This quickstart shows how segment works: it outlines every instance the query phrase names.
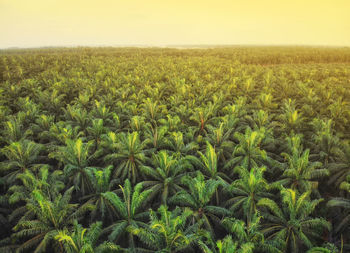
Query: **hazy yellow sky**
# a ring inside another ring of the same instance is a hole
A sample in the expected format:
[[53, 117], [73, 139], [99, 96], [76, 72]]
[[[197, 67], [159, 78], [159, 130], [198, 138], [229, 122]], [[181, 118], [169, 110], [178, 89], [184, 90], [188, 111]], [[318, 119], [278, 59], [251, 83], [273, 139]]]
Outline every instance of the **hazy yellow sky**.
[[350, 46], [350, 0], [199, 0], [60, 0], [0, 0], [0, 48], [13, 47], [65, 46], [88, 45], [141, 45], [198, 44], [270, 44], [337, 45]]

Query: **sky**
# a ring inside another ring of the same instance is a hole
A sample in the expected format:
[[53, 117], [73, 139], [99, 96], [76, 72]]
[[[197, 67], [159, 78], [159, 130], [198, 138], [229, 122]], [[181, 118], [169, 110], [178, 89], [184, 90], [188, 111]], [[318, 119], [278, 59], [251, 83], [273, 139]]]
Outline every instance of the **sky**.
[[17, 47], [70, 46], [96, 46], [141, 45], [155, 46], [184, 45], [290, 45], [350, 46], [350, 0], [174, 0], [0, 0], [0, 48]]

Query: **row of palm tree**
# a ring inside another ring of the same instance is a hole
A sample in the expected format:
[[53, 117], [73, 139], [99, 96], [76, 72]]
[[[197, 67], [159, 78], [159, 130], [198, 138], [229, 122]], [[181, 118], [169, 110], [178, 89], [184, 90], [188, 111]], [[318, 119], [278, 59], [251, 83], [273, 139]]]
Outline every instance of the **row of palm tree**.
[[[216, 232], [223, 229], [223, 218], [238, 218], [248, 226], [261, 214], [263, 218], [262, 226], [268, 228], [260, 230], [263, 235], [285, 243], [279, 247], [295, 251], [304, 245], [311, 248], [314, 243], [304, 233], [296, 235], [305, 222], [305, 229], [312, 228], [311, 235], [316, 236], [330, 230], [330, 224], [322, 218], [312, 218], [313, 211], [320, 202], [316, 178], [328, 175], [328, 169], [317, 169], [318, 163], [309, 161], [308, 150], [301, 152], [299, 135], [288, 139], [289, 153], [284, 153], [287, 162], [282, 164], [285, 168], [280, 180], [269, 184], [264, 175], [267, 167], [257, 167], [252, 155], [241, 159], [240, 152], [233, 160], [240, 161], [231, 172], [227, 173], [227, 168], [218, 168], [217, 153], [208, 141], [205, 153], [198, 151], [199, 158], [191, 154], [181, 158], [164, 150], [152, 155], [152, 166], [141, 166], [139, 177], [145, 179], [138, 183], [132, 183], [133, 176], [123, 175], [118, 174], [119, 167], [110, 166], [99, 168], [89, 166], [89, 158], [94, 157], [89, 152], [91, 142], [83, 143], [81, 139], [67, 141], [67, 145], [48, 155], [63, 164], [63, 171], [57, 170], [50, 171], [48, 165], [27, 162], [28, 156], [38, 159], [38, 151], [32, 147], [37, 144], [26, 141], [14, 143], [4, 148], [5, 154], [9, 160], [2, 164], [16, 168], [17, 176], [6, 180], [13, 185], [8, 189], [10, 203], [24, 202], [25, 206], [19, 206], [11, 216], [17, 223], [13, 230], [21, 228], [22, 232], [12, 234], [13, 239], [23, 234], [26, 229], [34, 229], [34, 224], [42, 222], [57, 229], [48, 238], [55, 238], [56, 232], [65, 227], [67, 221], [71, 225], [82, 217], [71, 214], [74, 219], [69, 221], [65, 215], [69, 215], [69, 206], [75, 207], [80, 214], [88, 213], [88, 222], [101, 222], [102, 226], [113, 222], [113, 225], [104, 228], [110, 242], [124, 242], [119, 238], [128, 235], [128, 246], [136, 249], [134, 235], [139, 235], [138, 229], [147, 229], [146, 221], [150, 211], [139, 210], [147, 205], [154, 209], [160, 205], [190, 210], [192, 219], [191, 227], [197, 224], [198, 227], [193, 236], [198, 236], [203, 229], [210, 234], [211, 239], [221, 235]], [[333, 198], [327, 206], [345, 206], [346, 199]], [[282, 207], [277, 204], [273, 192], [280, 192]], [[132, 146], [134, 132], [127, 138], [123, 135], [122, 139]], [[68, 203], [74, 190], [75, 198], [81, 205]], [[59, 216], [62, 209], [61, 198], [66, 199], [64, 216]], [[130, 163], [130, 156], [122, 156], [125, 150], [120, 147], [121, 157]], [[126, 168], [132, 174], [135, 167], [131, 166]], [[60, 192], [70, 186], [62, 198]], [[55, 224], [57, 217], [64, 225]], [[124, 177], [124, 186], [117, 186]], [[345, 189], [347, 184], [342, 182], [341, 189]], [[39, 217], [51, 212], [50, 217]], [[295, 238], [293, 244], [289, 241], [291, 236]], [[28, 243], [21, 246], [29, 247], [34, 245]], [[314, 194], [314, 198], [310, 202], [310, 194]], [[40, 247], [46, 248], [46, 240]], [[245, 161], [249, 157], [253, 162]], [[40, 209], [32, 209], [40, 205]], [[32, 220], [34, 212], [36, 219]], [[345, 226], [343, 221], [339, 226]], [[231, 179], [238, 175], [236, 180]], [[20, 213], [22, 218], [18, 220]], [[29, 220], [24, 219], [28, 216]]]
[[[169, 49], [46, 49], [35, 51], [14, 51], [0, 52], [0, 84], [0, 225], [4, 228], [0, 233], [0, 251], [11, 252], [344, 252], [349, 251], [350, 137], [348, 130], [350, 90], [347, 81], [350, 77], [348, 69], [349, 52], [330, 49], [308, 49], [254, 48], [176, 51]], [[290, 64], [299, 62], [316, 64]]]

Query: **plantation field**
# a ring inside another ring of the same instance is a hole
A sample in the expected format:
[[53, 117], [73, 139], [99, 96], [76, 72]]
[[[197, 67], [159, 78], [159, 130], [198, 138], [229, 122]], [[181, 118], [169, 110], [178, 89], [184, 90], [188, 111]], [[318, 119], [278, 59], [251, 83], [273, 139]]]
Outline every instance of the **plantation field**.
[[242, 47], [208, 48], [57, 48], [0, 50], [0, 252], [302, 252], [350, 252], [350, 48], [314, 47]]

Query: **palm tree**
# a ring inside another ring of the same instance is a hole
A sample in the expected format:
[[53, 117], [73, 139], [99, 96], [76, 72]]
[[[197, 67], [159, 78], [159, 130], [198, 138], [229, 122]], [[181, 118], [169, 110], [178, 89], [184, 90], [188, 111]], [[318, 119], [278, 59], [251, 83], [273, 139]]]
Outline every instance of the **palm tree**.
[[146, 145], [146, 142], [141, 142], [139, 138], [138, 132], [128, 133], [129, 134], [122, 133], [118, 136], [119, 138], [119, 142], [117, 145], [117, 149], [116, 153], [109, 154], [105, 156], [105, 161], [108, 163], [118, 163], [116, 170], [115, 168], [114, 177], [116, 178], [120, 177], [122, 179], [126, 178], [131, 179], [132, 183], [135, 184], [139, 174], [139, 167], [143, 165], [146, 159], [145, 153], [144, 149]]
[[167, 117], [167, 119], [160, 119], [159, 121], [162, 126], [167, 128], [169, 132], [175, 132], [179, 130], [181, 124], [181, 120], [179, 116], [177, 115], [173, 116], [168, 114]]
[[10, 120], [6, 121], [4, 125], [4, 128], [1, 133], [2, 138], [5, 143], [10, 144], [14, 142], [18, 142], [27, 138], [28, 137], [30, 137], [33, 133], [30, 129], [26, 129], [24, 126], [25, 115], [22, 113], [18, 113], [16, 117], [11, 117]]
[[234, 143], [230, 140], [231, 134], [233, 130], [232, 128], [227, 128], [227, 123], [226, 125], [223, 121], [219, 126], [218, 128], [209, 125], [208, 127], [209, 131], [208, 135], [206, 138], [207, 142], [212, 143], [217, 153], [218, 158], [222, 160], [224, 162], [226, 161], [226, 157], [229, 157], [229, 153], [228, 151], [233, 148]]
[[264, 137], [261, 132], [253, 131], [249, 128], [247, 128], [244, 134], [236, 132], [234, 136], [238, 140], [239, 144], [235, 148], [232, 154], [232, 158], [225, 164], [225, 168], [233, 168], [237, 166], [243, 167], [249, 170], [254, 167], [258, 167], [264, 163], [267, 159], [266, 152], [260, 148], [262, 142]]
[[198, 153], [200, 157], [200, 159], [197, 158], [193, 156], [191, 157], [192, 159], [191, 161], [196, 165], [198, 165], [204, 174], [205, 175], [209, 178], [222, 181], [224, 182], [229, 179], [224, 173], [220, 172], [219, 173], [218, 164], [218, 157], [215, 148], [208, 142], [207, 142], [205, 155], [203, 153], [198, 151]]
[[49, 139], [51, 140], [49, 146], [50, 148], [54, 149], [61, 145], [65, 145], [68, 139], [69, 140], [76, 140], [80, 138], [83, 140], [84, 138], [84, 132], [80, 131], [78, 126], [74, 127], [70, 125], [66, 125], [65, 122], [61, 121], [54, 124], [52, 125], [49, 131], [49, 133], [47, 133]]
[[151, 222], [149, 226], [145, 228], [139, 227], [129, 227], [129, 230], [141, 240], [151, 250], [144, 252], [165, 252], [163, 253], [182, 252], [191, 247], [191, 244], [195, 241], [197, 237], [196, 235], [197, 225], [188, 225], [192, 212], [191, 210], [185, 208], [182, 212], [179, 207], [172, 211], [168, 210], [167, 206], [161, 205], [158, 210], [160, 217], [153, 211], [150, 212], [150, 218]]
[[67, 139], [65, 147], [59, 147], [58, 151], [50, 153], [49, 156], [58, 160], [64, 164], [64, 173], [66, 177], [70, 179], [71, 183], [74, 185], [76, 192], [80, 191], [83, 196], [88, 193], [92, 192], [92, 187], [89, 174], [91, 173], [89, 169], [89, 165], [90, 161], [95, 157], [89, 153], [94, 142], [83, 143], [81, 138], [74, 140]]
[[223, 112], [225, 113], [224, 119], [229, 129], [234, 129], [234, 131], [240, 131], [242, 126], [245, 122], [245, 118], [247, 114], [247, 98], [241, 96], [236, 99], [235, 104], [228, 105], [223, 108]]
[[319, 107], [320, 103], [320, 98], [313, 87], [310, 87], [310, 85], [305, 83], [299, 83], [298, 86], [299, 94], [301, 97], [298, 104], [302, 105], [301, 109], [303, 114], [307, 117], [309, 118], [313, 118], [319, 113], [320, 109]]
[[[103, 120], [103, 121], [106, 125], [111, 126], [115, 123], [115, 120], [113, 118], [117, 115], [111, 112], [110, 113], [110, 108], [100, 101], [95, 100], [95, 105], [92, 111], [91, 110], [91, 114], [93, 117], [94, 118]], [[116, 127], [120, 126], [119, 125], [118, 123], [117, 126], [113, 126]]]
[[[230, 178], [223, 173], [218, 170], [218, 162], [217, 155], [214, 148], [213, 148], [209, 142], [207, 142], [206, 152], [204, 155], [202, 152], [198, 152], [200, 159], [194, 156], [191, 156], [188, 158], [190, 162], [192, 162], [195, 166], [200, 168], [206, 177], [211, 178], [209, 179], [217, 180], [221, 182], [225, 185], [226, 183], [227, 185], [230, 180]], [[216, 202], [218, 206], [219, 204], [219, 193], [217, 188], [215, 192], [216, 196]]]
[[347, 101], [343, 101], [343, 99], [344, 98], [340, 97], [338, 99], [328, 106], [328, 110], [330, 113], [332, 119], [334, 120], [336, 129], [338, 130], [338, 129], [342, 131], [343, 133], [344, 128], [347, 124], [348, 122], [348, 118], [343, 116], [346, 115], [346, 111], [349, 103]]
[[[36, 189], [40, 190], [42, 195], [48, 198], [56, 198], [61, 190], [64, 189], [64, 185], [62, 175], [62, 171], [56, 170], [50, 173], [48, 166], [42, 166], [37, 174], [27, 169], [25, 172], [18, 175], [17, 179], [21, 181], [22, 185], [13, 185], [8, 189], [9, 199], [9, 203], [12, 204], [16, 203], [20, 201], [25, 201], [31, 197], [32, 192]], [[14, 215], [14, 213], [11, 214]]]
[[[149, 197], [152, 192], [150, 189], [142, 191], [143, 185], [142, 183], [137, 183], [133, 189], [130, 182], [127, 178], [123, 186], [119, 186], [122, 192], [122, 199], [114, 192], [110, 192], [102, 193], [102, 196], [107, 199], [110, 203], [115, 209], [118, 215], [116, 222], [105, 229], [106, 232], [112, 231], [108, 237], [110, 241], [117, 241], [121, 236], [127, 232], [127, 227], [131, 225], [136, 228], [145, 226], [146, 224], [142, 221], [148, 216], [149, 212], [147, 211], [143, 211], [142, 209], [145, 205], [149, 199]], [[135, 247], [134, 237], [132, 233], [128, 233], [128, 245], [133, 251]]]
[[101, 146], [103, 147], [104, 153], [103, 155], [107, 155], [111, 153], [116, 153], [118, 149], [118, 137], [116, 133], [111, 131], [101, 136]]
[[54, 116], [50, 115], [48, 116], [44, 114], [41, 114], [36, 120], [32, 127], [34, 135], [37, 136], [38, 141], [39, 141], [46, 144], [50, 143], [50, 130], [54, 123]]
[[254, 245], [253, 243], [249, 242], [242, 245], [239, 245], [237, 241], [233, 240], [232, 236], [230, 235], [227, 236], [221, 240], [216, 241], [216, 243], [211, 237], [210, 239], [210, 235], [205, 235], [207, 236], [203, 236], [209, 238], [205, 241], [201, 240], [198, 241], [199, 246], [204, 253], [253, 253]]
[[259, 252], [281, 252], [276, 246], [274, 242], [272, 241], [265, 240], [264, 236], [260, 229], [260, 221], [262, 217], [259, 216], [255, 213], [252, 217], [250, 222], [247, 225], [244, 221], [233, 218], [225, 218], [222, 223], [224, 227], [236, 240], [243, 250], [246, 247], [257, 250]]
[[14, 228], [15, 233], [11, 234], [14, 239], [22, 239], [27, 240], [17, 248], [18, 252], [28, 249], [35, 248], [35, 252], [44, 252], [49, 249], [57, 249], [64, 250], [61, 244], [55, 242], [54, 238], [59, 232], [61, 230], [69, 228], [73, 225], [75, 220], [80, 218], [88, 210], [92, 208], [85, 205], [84, 209], [78, 208], [78, 204], [70, 204], [71, 194], [74, 188], [71, 188], [62, 195], [57, 196], [53, 201], [47, 198], [37, 189], [32, 192], [32, 198], [27, 200], [27, 204], [26, 207], [28, 211], [19, 221]]
[[249, 226], [252, 218], [257, 211], [257, 204], [259, 200], [263, 198], [268, 198], [272, 196], [268, 192], [271, 187], [265, 179], [263, 175], [266, 169], [265, 167], [253, 168], [249, 171], [246, 169], [241, 167], [237, 167], [236, 170], [240, 175], [239, 179], [235, 180], [231, 185], [226, 188], [226, 190], [233, 197], [226, 201], [225, 206], [229, 206], [229, 210], [233, 212], [238, 212], [241, 217], [245, 217]]
[[[273, 118], [273, 114], [269, 114], [267, 111], [261, 110], [254, 110], [252, 115], [247, 115], [246, 118], [247, 123], [249, 127], [255, 131], [259, 132], [262, 137], [262, 140], [260, 146], [263, 150], [264, 149], [271, 152], [268, 152], [268, 158], [271, 156], [275, 155], [274, 152], [276, 148], [276, 142], [274, 138], [274, 129], [276, 124], [274, 123]], [[270, 163], [270, 158], [269, 160]]]
[[310, 191], [304, 193], [300, 195], [295, 191], [291, 189], [283, 189], [281, 190], [282, 202], [282, 208], [279, 207], [276, 202], [268, 198], [260, 199], [257, 205], [265, 210], [262, 214], [266, 222], [262, 231], [267, 239], [270, 240], [283, 241], [285, 245], [283, 249], [284, 251], [293, 252], [297, 252], [305, 250], [305, 247], [309, 249], [315, 245], [314, 239], [319, 239], [321, 234], [325, 229], [330, 230], [331, 226], [327, 221], [322, 218], [315, 218], [311, 216], [316, 207], [323, 199], [311, 200], [309, 199]]
[[63, 245], [65, 252], [70, 253], [102, 253], [113, 252], [117, 253], [118, 252], [122, 252], [120, 247], [110, 242], [106, 241], [98, 246], [97, 241], [101, 234], [102, 230], [102, 222], [97, 222], [90, 225], [89, 229], [84, 228], [76, 221], [74, 221], [74, 228], [72, 232], [67, 231], [67, 229], [58, 232], [54, 239]]
[[157, 101], [153, 102], [151, 98], [148, 98], [143, 101], [143, 103], [142, 108], [146, 119], [149, 119], [153, 126], [156, 126], [157, 122], [158, 118], [159, 119], [161, 111], [166, 109], [166, 106], [164, 105], [158, 105], [158, 103]]
[[266, 110], [270, 111], [275, 109], [278, 106], [277, 103], [274, 103], [274, 98], [272, 94], [270, 93], [261, 93], [256, 101], [258, 108], [262, 110]]
[[146, 124], [145, 129], [146, 127], [144, 134], [145, 132], [145, 137], [148, 141], [151, 147], [152, 152], [153, 151], [157, 151], [162, 148], [165, 147], [166, 139], [166, 135], [168, 130], [167, 127], [154, 127], [150, 124]]
[[91, 193], [82, 197], [81, 200], [87, 200], [83, 205], [91, 205], [95, 206], [94, 210], [90, 213], [92, 220], [100, 219], [103, 221], [112, 221], [114, 216], [116, 215], [116, 210], [106, 198], [104, 193], [109, 192], [114, 192], [113, 188], [117, 183], [118, 180], [112, 178], [112, 172], [113, 166], [109, 166], [103, 169], [93, 168], [88, 168], [89, 172], [87, 174], [89, 178], [89, 182], [91, 183], [92, 189]]
[[210, 203], [215, 192], [218, 187], [222, 183], [218, 181], [213, 179], [205, 180], [202, 173], [198, 172], [195, 178], [188, 176], [183, 177], [182, 181], [184, 185], [188, 187], [188, 191], [183, 190], [179, 192], [168, 201], [171, 203], [190, 208], [193, 212], [193, 216], [197, 222], [203, 222], [205, 226], [210, 232], [213, 236], [214, 234], [212, 223], [213, 222], [220, 224], [220, 218], [230, 214], [228, 210], [222, 207], [211, 205]]
[[5, 105], [7, 101], [4, 97], [4, 89], [0, 89], [0, 117], [1, 122], [3, 122], [3, 121], [5, 117], [5, 115], [7, 115], [9, 111], [9, 108]]
[[[346, 234], [350, 233], [349, 232], [350, 216], [350, 200], [349, 198], [339, 197], [335, 197], [328, 201], [327, 206], [333, 208], [338, 208], [342, 211], [337, 223], [339, 223], [334, 227], [334, 231], [337, 235], [340, 232]], [[347, 181], [342, 182], [341, 186], [340, 184], [340, 189], [344, 190], [350, 193], [350, 174], [347, 178]]]
[[99, 146], [101, 140], [101, 136], [106, 133], [107, 129], [108, 128], [104, 127], [104, 123], [102, 119], [94, 119], [96, 120], [92, 120], [92, 125], [91, 127], [87, 127], [87, 131], [89, 135], [89, 136], [94, 142], [95, 150], [97, 150]]
[[204, 107], [202, 108], [196, 108], [196, 109], [193, 113], [193, 115], [189, 118], [198, 126], [196, 132], [196, 133], [200, 135], [206, 135], [207, 133], [208, 127], [212, 122], [216, 120], [216, 117], [217, 105], [214, 104], [210, 102]]
[[299, 132], [300, 131], [303, 124], [304, 118], [303, 118], [301, 113], [297, 110], [295, 105], [295, 101], [291, 99], [289, 99], [284, 103], [283, 108], [283, 114], [280, 115], [280, 131], [283, 133], [291, 134], [295, 134]]
[[64, 109], [65, 115], [66, 115], [66, 119], [72, 126], [76, 127], [76, 126], [80, 128], [78, 129], [86, 134], [86, 131], [88, 127], [90, 124], [90, 117], [88, 116], [88, 112], [84, 109], [83, 108], [73, 107], [69, 105], [68, 105], [66, 109]]
[[173, 156], [169, 156], [165, 150], [163, 150], [154, 155], [153, 153], [152, 160], [153, 167], [145, 166], [141, 166], [141, 171], [144, 175], [152, 178], [152, 180], [143, 181], [143, 185], [146, 187], [150, 187], [152, 191], [152, 196], [156, 196], [160, 195], [161, 203], [165, 205], [167, 204], [169, 194], [174, 195], [177, 191], [182, 190], [181, 183], [181, 179], [184, 175], [187, 169], [192, 167], [185, 158], [180, 160]]
[[302, 193], [309, 190], [313, 189], [317, 189], [318, 183], [317, 179], [324, 177], [330, 174], [327, 169], [317, 169], [322, 166], [322, 162], [309, 162], [309, 148], [303, 152], [301, 144], [301, 137], [297, 135], [290, 137], [287, 138], [289, 150], [289, 153], [282, 153], [282, 156], [284, 156], [287, 163], [282, 176], [285, 179], [279, 180], [280, 184], [289, 187]]
[[28, 97], [22, 98], [20, 97], [18, 100], [18, 104], [20, 105], [19, 112], [17, 115], [17, 117], [23, 117], [24, 121], [23, 119], [24, 126], [28, 127], [35, 122], [35, 120], [40, 113], [40, 109], [39, 106]]
[[267, 112], [261, 109], [259, 110], [254, 110], [252, 116], [248, 116], [246, 117], [249, 124], [250, 128], [255, 130], [256, 131], [264, 127], [265, 128], [272, 128], [271, 119], [272, 119], [270, 114]]
[[192, 113], [189, 109], [190, 109], [190, 105], [187, 103], [183, 103], [174, 108], [169, 108], [174, 110], [176, 115], [180, 115], [179, 116], [182, 122], [186, 122], [187, 123]]
[[49, 199], [54, 199], [58, 196], [60, 192], [65, 186], [63, 182], [62, 171], [56, 170], [50, 173], [48, 166], [42, 166], [37, 174], [27, 169], [25, 172], [18, 175], [17, 178], [22, 184], [15, 184], [10, 187], [7, 192], [8, 198], [8, 203], [16, 206], [12, 207], [12, 212], [8, 215], [8, 219], [10, 222], [14, 222], [24, 215], [27, 211], [25, 204], [26, 201], [31, 198], [33, 191], [37, 189], [41, 191], [42, 195]]
[[328, 165], [330, 173], [330, 178], [328, 182], [329, 185], [334, 185], [338, 187], [340, 186], [342, 182], [346, 180], [347, 176], [350, 175], [350, 145], [346, 143], [342, 145], [342, 152], [341, 152], [337, 161], [333, 162]]
[[59, 94], [59, 91], [55, 89], [51, 90], [53, 91], [45, 90], [38, 90], [36, 96], [40, 104], [45, 105], [45, 109], [48, 113], [49, 114], [53, 114], [55, 119], [58, 117], [61, 112], [61, 109], [64, 105], [64, 98], [67, 96], [64, 94]]
[[327, 168], [329, 163], [335, 163], [337, 158], [341, 155], [342, 151], [341, 148], [341, 144], [339, 138], [333, 134], [333, 128], [332, 130], [334, 124], [332, 120], [325, 121], [315, 118], [312, 123], [315, 132], [312, 137], [314, 149], [315, 149], [315, 154], [309, 157], [317, 161], [322, 161]]
[[185, 145], [183, 133], [181, 132], [171, 132], [170, 137], [167, 142], [168, 149], [174, 152], [174, 155], [178, 157], [179, 159], [185, 157], [193, 152], [199, 148], [198, 144], [193, 141], [190, 142], [186, 144]]
[[139, 116], [137, 115], [132, 117], [131, 116], [130, 123], [130, 127], [132, 131], [138, 132], [140, 131], [146, 126], [144, 117], [143, 116]]
[[43, 146], [34, 142], [27, 140], [22, 140], [18, 142], [13, 142], [9, 145], [1, 149], [1, 153], [6, 156], [7, 160], [3, 161], [0, 166], [0, 171], [6, 172], [5, 178], [8, 184], [12, 184], [16, 180], [16, 176], [21, 173], [25, 172], [27, 169], [34, 170], [44, 165], [37, 163], [39, 159], [39, 155], [43, 148]]

